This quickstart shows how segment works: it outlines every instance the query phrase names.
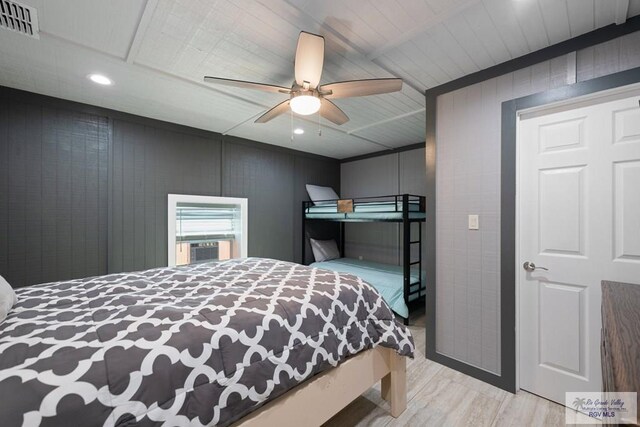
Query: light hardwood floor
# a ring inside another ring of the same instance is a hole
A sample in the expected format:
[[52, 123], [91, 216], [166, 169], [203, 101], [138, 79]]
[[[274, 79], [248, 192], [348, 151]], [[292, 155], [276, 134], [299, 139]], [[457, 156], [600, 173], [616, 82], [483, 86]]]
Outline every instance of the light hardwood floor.
[[379, 385], [369, 390], [326, 423], [323, 427], [373, 426], [377, 427], [412, 426], [557, 426], [564, 426], [564, 407], [532, 394], [521, 391], [514, 395], [439, 364], [426, 359], [424, 355], [425, 347], [425, 314], [420, 314], [412, 320], [410, 328], [416, 344], [415, 358], [407, 361], [408, 397], [407, 410], [396, 420], [389, 414], [389, 404], [381, 398]]

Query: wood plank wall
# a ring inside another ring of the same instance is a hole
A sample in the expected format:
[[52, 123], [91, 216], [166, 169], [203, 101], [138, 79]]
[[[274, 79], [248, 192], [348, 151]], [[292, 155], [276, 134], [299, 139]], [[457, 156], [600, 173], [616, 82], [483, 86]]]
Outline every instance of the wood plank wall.
[[221, 196], [221, 142], [187, 130], [160, 129], [151, 125], [118, 119], [113, 121], [113, 133], [110, 194], [109, 261], [108, 272], [134, 271], [167, 265], [167, 193]]
[[164, 266], [167, 262], [167, 194], [174, 193], [249, 197], [249, 255], [301, 262], [300, 214], [302, 200], [306, 200], [305, 183], [339, 187], [341, 166], [337, 160], [108, 110], [0, 87], [0, 274], [15, 287], [60, 280]]
[[14, 286], [95, 275], [106, 271], [107, 251], [106, 227], [107, 223], [107, 163], [110, 129], [106, 117], [42, 105], [19, 102], [0, 97], [0, 273]]

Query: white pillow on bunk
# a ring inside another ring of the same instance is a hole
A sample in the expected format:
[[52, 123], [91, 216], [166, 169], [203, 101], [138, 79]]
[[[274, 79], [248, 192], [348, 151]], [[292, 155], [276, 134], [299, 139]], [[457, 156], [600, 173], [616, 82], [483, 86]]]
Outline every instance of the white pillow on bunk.
[[340, 198], [331, 187], [326, 187], [314, 185], [307, 184], [306, 188], [310, 198], [314, 203], [316, 205], [328, 204], [332, 204], [337, 203], [334, 201]]
[[17, 301], [16, 295], [13, 289], [5, 279], [0, 275], [0, 323], [4, 321], [12, 307], [14, 306]]
[[310, 238], [310, 242], [311, 246], [314, 256], [316, 262], [321, 262], [340, 258], [340, 253], [336, 243], [334, 239], [328, 240], [318, 240]]

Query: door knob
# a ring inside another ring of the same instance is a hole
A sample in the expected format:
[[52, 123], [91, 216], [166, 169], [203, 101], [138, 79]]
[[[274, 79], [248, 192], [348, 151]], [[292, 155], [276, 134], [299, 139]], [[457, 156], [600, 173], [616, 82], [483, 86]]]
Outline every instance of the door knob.
[[537, 269], [548, 271], [549, 271], [548, 268], [542, 267], [538, 267], [532, 262], [526, 261], [523, 265], [524, 270], [531, 272], [535, 271]]

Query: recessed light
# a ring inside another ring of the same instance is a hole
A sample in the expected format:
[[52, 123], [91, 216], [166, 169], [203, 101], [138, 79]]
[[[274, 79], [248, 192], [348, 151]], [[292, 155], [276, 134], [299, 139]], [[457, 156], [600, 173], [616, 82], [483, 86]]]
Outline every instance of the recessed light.
[[105, 76], [100, 74], [89, 74], [87, 77], [93, 82], [102, 85], [111, 85], [113, 84], [112, 80]]
[[293, 134], [300, 135], [304, 134], [304, 130], [301, 128], [296, 128], [293, 132], [295, 133]]

